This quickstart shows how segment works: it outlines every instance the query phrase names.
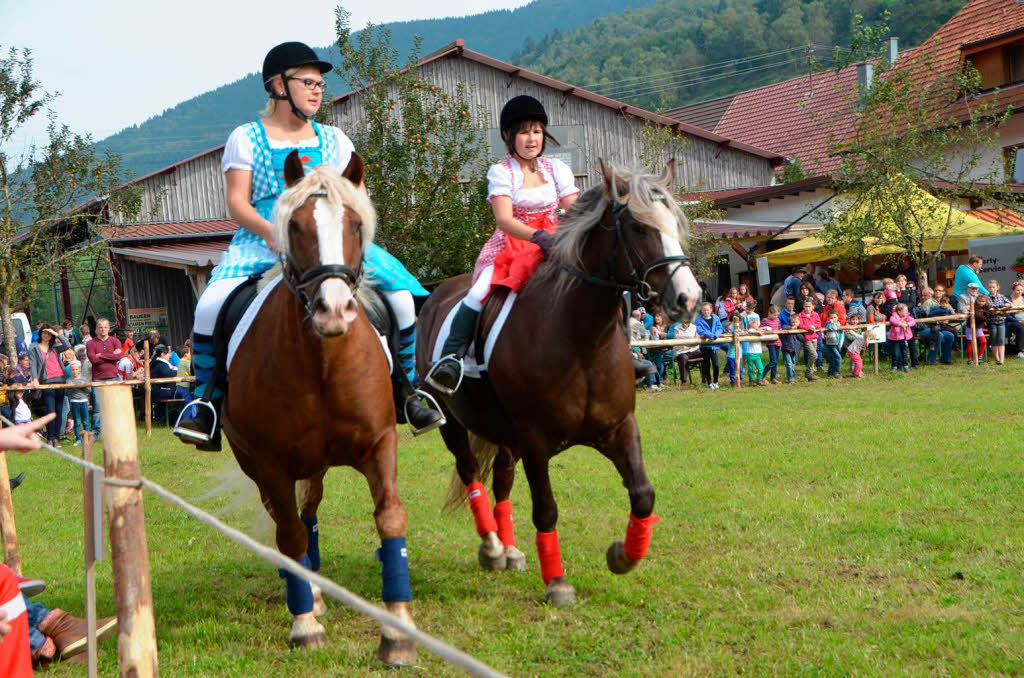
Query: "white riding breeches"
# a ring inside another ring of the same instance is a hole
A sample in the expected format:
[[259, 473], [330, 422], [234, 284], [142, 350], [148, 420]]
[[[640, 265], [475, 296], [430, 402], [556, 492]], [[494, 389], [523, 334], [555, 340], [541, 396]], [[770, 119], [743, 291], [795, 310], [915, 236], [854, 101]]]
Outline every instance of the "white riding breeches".
[[195, 312], [193, 330], [195, 334], [213, 335], [218, 315], [225, 301], [234, 289], [247, 280], [248, 276], [229, 278], [220, 278], [209, 283], [198, 300]]
[[483, 301], [489, 291], [494, 270], [494, 266], [490, 265], [481, 270], [479, 276], [471, 287], [462, 303], [471, 309], [478, 312], [482, 310]]
[[403, 330], [414, 325], [416, 321], [415, 305], [413, 296], [411, 292], [407, 290], [384, 291], [379, 291], [394, 313], [399, 330]]

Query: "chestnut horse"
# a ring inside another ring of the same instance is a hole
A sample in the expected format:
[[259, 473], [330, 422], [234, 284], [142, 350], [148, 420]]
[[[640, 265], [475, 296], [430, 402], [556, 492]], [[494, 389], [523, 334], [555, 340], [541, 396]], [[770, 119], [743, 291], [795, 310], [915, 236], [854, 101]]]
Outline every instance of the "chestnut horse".
[[[282, 283], [271, 291], [236, 354], [253, 358], [233, 361], [224, 407], [223, 427], [240, 468], [257, 484], [264, 506], [275, 524], [278, 550], [315, 571], [319, 569], [319, 539], [316, 513], [323, 494], [323, 478], [329, 466], [352, 466], [366, 477], [374, 505], [374, 516], [382, 546], [378, 553], [383, 565], [383, 596], [387, 609], [411, 624], [408, 570], [405, 549], [406, 513], [396, 489], [396, 416], [387, 361], [377, 335], [356, 297], [364, 251], [374, 236], [375, 212], [367, 196], [356, 188], [362, 182], [363, 164], [356, 154], [343, 175], [325, 164], [305, 173], [296, 151], [286, 160], [285, 177], [288, 188], [275, 207], [276, 247], [282, 259]], [[325, 644], [325, 630], [314, 618], [323, 611], [322, 597], [304, 580], [284, 572], [288, 607], [294, 618], [289, 641], [295, 646], [317, 646]], [[391, 666], [414, 662], [417, 651], [411, 639], [384, 627], [377, 657]], [[282, 359], [276, 370], [264, 359], [269, 355]]]
[[[633, 172], [616, 174], [601, 160], [603, 183], [583, 193], [556, 232], [549, 256], [520, 293], [490, 356], [486, 380], [466, 378], [451, 397], [431, 389], [441, 401], [448, 423], [440, 428], [443, 437], [457, 464], [450, 502], [467, 493], [482, 543], [478, 554], [481, 566], [494, 569], [523, 569], [526, 560], [515, 545], [509, 500], [516, 462], [521, 458], [529, 484], [540, 567], [548, 601], [555, 604], [572, 603], [576, 594], [564, 575], [557, 538], [557, 509], [549, 477], [549, 460], [574, 444], [592, 446], [613, 462], [628, 491], [631, 510], [625, 542], [615, 541], [607, 551], [607, 564], [614, 573], [629, 572], [646, 553], [654, 522], [654, 491], [645, 474], [638, 428], [634, 417], [635, 397], [634, 367], [622, 323], [622, 291], [632, 291], [644, 299], [658, 299], [663, 311], [674, 319], [692, 318], [701, 293], [681, 246], [689, 225], [671, 196], [675, 165], [670, 162], [661, 178]], [[472, 280], [466, 275], [443, 282], [426, 302], [419, 317], [421, 338], [417, 359], [422, 382], [426, 382], [432, 347], [449, 310], [463, 297]], [[493, 516], [482, 482], [492, 464], [495, 505]]]

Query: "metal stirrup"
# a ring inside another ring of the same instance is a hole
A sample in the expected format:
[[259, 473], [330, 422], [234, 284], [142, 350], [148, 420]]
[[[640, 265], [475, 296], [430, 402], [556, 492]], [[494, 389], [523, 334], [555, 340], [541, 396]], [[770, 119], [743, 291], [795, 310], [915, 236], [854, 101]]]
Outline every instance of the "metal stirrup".
[[[439, 359], [431, 368], [425, 378], [425, 382], [437, 390], [444, 395], [451, 396], [460, 388], [464, 375], [464, 368], [462, 363], [462, 359], [454, 354], [449, 354]], [[454, 388], [449, 388], [438, 383], [433, 378], [436, 370], [443, 364], [450, 361], [455, 362], [458, 366], [458, 378]]]
[[[173, 434], [190, 438], [202, 442], [210, 442], [213, 433], [216, 429], [218, 424], [218, 417], [217, 410], [209, 400], [201, 399], [196, 399], [184, 407], [180, 413], [173, 430]], [[188, 429], [180, 427], [181, 420], [185, 413], [192, 406], [199, 407], [201, 406], [209, 408], [213, 415], [213, 426], [209, 434], [204, 434]]]
[[410, 416], [409, 403], [416, 398], [421, 398], [426, 400], [430, 405], [432, 410], [438, 412], [441, 416], [440, 420], [429, 426], [419, 429], [413, 428], [413, 435], [417, 436], [444, 425], [447, 423], [446, 418], [441, 410], [439, 405], [432, 395], [416, 388], [411, 395], [406, 398], [403, 408], [407, 421], [411, 423], [412, 420]]

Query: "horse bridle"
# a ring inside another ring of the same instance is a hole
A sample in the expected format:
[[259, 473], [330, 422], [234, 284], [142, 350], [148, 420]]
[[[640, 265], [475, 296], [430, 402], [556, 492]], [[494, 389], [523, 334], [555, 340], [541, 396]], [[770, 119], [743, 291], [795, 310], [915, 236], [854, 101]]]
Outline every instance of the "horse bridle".
[[[286, 285], [295, 295], [306, 312], [306, 319], [311, 318], [315, 312], [315, 305], [317, 297], [315, 292], [325, 280], [338, 278], [344, 281], [355, 294], [361, 282], [363, 264], [361, 255], [358, 267], [354, 269], [344, 264], [329, 264], [316, 266], [304, 272], [289, 252], [280, 254], [279, 258], [282, 266], [282, 276]], [[310, 198], [328, 198], [327, 192], [311, 193]], [[362, 233], [360, 229], [360, 252], [362, 249]], [[315, 293], [311, 296], [307, 292], [311, 287]]]
[[[638, 272], [633, 260], [642, 261], [641, 257], [628, 230], [623, 227], [622, 214], [628, 204], [616, 201], [613, 205], [615, 241], [605, 264], [611, 278], [597, 277], [561, 262], [557, 262], [561, 268], [581, 281], [600, 286], [633, 293], [642, 301], [656, 300], [662, 296], [675, 274], [680, 268], [691, 264], [690, 258], [684, 254], [661, 257], [645, 264]], [[656, 291], [647, 280], [648, 275], [655, 269], [676, 264], [667, 277], [665, 283]], [[621, 251], [625, 258], [631, 280], [627, 283], [623, 283], [614, 278], [615, 262]]]

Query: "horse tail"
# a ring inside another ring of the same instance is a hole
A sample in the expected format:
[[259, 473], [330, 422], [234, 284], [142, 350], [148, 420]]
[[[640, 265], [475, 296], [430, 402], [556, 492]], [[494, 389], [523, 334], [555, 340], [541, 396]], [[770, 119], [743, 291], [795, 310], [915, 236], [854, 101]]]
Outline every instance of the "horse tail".
[[276, 526], [261, 500], [257, 486], [244, 472], [232, 456], [213, 475], [212, 481], [215, 485], [207, 492], [194, 500], [198, 503], [215, 500], [223, 506], [210, 512], [219, 517], [230, 517], [233, 522], [241, 523], [243, 531], [256, 540], [268, 545], [276, 545], [275, 536]]
[[[470, 432], [468, 436], [471, 454], [477, 462], [479, 481], [487, 485], [491, 475], [494, 460], [499, 450], [498, 446]], [[443, 508], [450, 511], [460, 508], [466, 501], [466, 487], [458, 474], [457, 470], [453, 470], [449, 487]]]

